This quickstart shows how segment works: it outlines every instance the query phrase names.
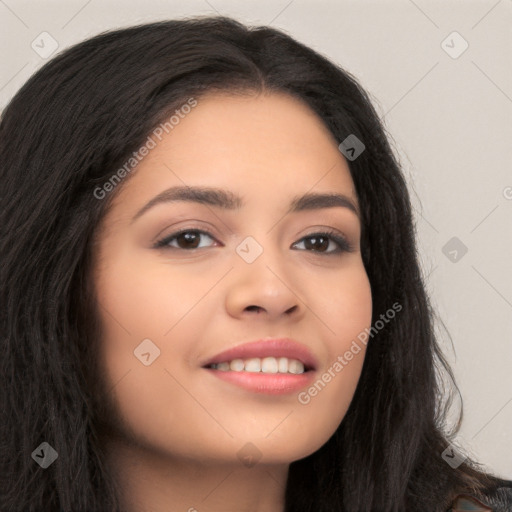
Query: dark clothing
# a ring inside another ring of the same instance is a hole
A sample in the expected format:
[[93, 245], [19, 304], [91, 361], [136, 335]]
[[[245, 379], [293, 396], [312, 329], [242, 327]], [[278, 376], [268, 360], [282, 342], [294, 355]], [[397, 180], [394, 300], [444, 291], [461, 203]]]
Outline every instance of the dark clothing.
[[447, 512], [512, 512], [512, 481], [506, 480], [498, 480], [494, 486], [485, 490], [482, 494], [460, 494]]

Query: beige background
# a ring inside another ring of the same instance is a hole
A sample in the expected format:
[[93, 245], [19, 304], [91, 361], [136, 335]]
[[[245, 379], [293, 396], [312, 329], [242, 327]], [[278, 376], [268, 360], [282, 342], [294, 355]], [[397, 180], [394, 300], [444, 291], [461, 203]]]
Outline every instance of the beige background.
[[[47, 61], [31, 48], [33, 40], [42, 49], [40, 33], [47, 32], [58, 42], [58, 51], [102, 31], [143, 22], [200, 14], [221, 14], [233, 16], [248, 23], [270, 25], [283, 30], [350, 70], [370, 93], [392, 137], [410, 184], [415, 208], [421, 258], [430, 293], [454, 343], [440, 330], [443, 346], [455, 372], [464, 404], [465, 415], [459, 441], [472, 455], [503, 477], [512, 478], [512, 180], [512, 0], [452, 1], [403, 0], [391, 1], [349, 1], [263, 0], [255, 1], [199, 0], [186, 2], [173, 0], [104, 1], [96, 0], [41, 1], [0, 0], [2, 58], [0, 72], [0, 109], [4, 106], [31, 74]], [[467, 247], [467, 253], [461, 256], [461, 243]], [[454, 237], [456, 246], [444, 246]], [[47, 52], [51, 41], [45, 38]]]

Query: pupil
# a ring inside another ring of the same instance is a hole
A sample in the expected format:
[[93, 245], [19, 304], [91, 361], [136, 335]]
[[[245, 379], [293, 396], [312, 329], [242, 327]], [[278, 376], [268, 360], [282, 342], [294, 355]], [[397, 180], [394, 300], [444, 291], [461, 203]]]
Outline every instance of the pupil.
[[[316, 247], [318, 250], [318, 244], [315, 243], [319, 240], [323, 240], [324, 242], [323, 244], [319, 244], [322, 246], [320, 248], [327, 249], [328, 245], [328, 240], [324, 237], [314, 237], [306, 239], [306, 245], [312, 247], [316, 245]], [[312, 241], [310, 242], [312, 243], [308, 243], [308, 240]]]
[[[195, 245], [197, 245], [197, 241], [198, 237], [197, 233], [185, 233], [179, 236], [186, 241], [185, 246], [189, 247], [191, 246], [195, 246], [192, 248], [196, 248]], [[196, 240], [193, 239], [196, 238]], [[195, 244], [193, 243], [196, 242]]]

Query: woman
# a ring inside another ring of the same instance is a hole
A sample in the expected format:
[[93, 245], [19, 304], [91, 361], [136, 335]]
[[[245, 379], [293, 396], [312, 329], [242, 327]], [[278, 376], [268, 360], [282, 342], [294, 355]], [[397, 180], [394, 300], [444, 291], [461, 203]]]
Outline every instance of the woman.
[[377, 511], [511, 510], [512, 484], [482, 471], [449, 443], [456, 432], [445, 433], [446, 406], [439, 401], [438, 369], [453, 377], [434, 338], [433, 317], [417, 261], [410, 202], [404, 179], [368, 96], [349, 74], [281, 32], [265, 27], [250, 29], [233, 20], [220, 17], [154, 23], [103, 34], [68, 49], [37, 72], [16, 95], [3, 114], [0, 130], [2, 166], [2, 378], [7, 391], [2, 397], [2, 510]]

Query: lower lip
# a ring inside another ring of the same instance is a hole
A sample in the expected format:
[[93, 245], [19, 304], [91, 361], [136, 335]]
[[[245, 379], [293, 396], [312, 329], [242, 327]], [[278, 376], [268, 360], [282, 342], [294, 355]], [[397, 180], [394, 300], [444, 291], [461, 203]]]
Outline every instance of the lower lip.
[[284, 374], [276, 373], [274, 374], [266, 373], [226, 371], [210, 369], [206, 369], [212, 374], [218, 378], [236, 385], [253, 392], [267, 394], [277, 395], [297, 392], [305, 387], [312, 381], [315, 372], [311, 371], [305, 372], [301, 374]]

